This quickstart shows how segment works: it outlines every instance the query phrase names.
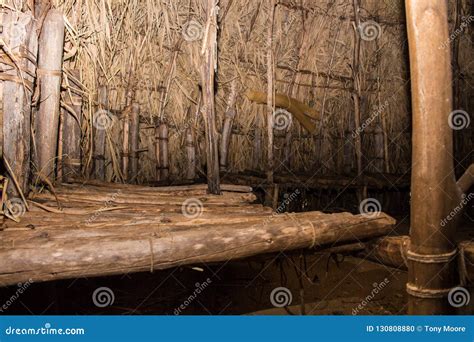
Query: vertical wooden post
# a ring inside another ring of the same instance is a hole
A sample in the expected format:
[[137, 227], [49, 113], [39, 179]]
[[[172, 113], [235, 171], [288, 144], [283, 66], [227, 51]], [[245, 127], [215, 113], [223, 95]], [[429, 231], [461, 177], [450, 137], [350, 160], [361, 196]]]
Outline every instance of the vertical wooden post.
[[107, 123], [103, 125], [101, 124], [97, 124], [98, 121], [105, 119], [106, 121], [111, 119], [108, 116], [108, 91], [107, 86], [103, 85], [98, 88], [98, 109], [95, 114], [94, 123], [94, 143], [93, 147], [94, 159], [94, 175], [96, 179], [103, 181], [105, 180], [105, 151], [106, 135], [106, 131], [109, 125]]
[[186, 140], [187, 162], [188, 160], [186, 178], [188, 180], [194, 180], [196, 177], [196, 150], [194, 141], [194, 137], [193, 133], [192, 128], [188, 128], [186, 131]]
[[159, 140], [160, 162], [160, 181], [167, 181], [169, 177], [169, 160], [168, 137], [168, 127], [166, 123], [162, 122], [158, 128], [159, 132]]
[[[3, 27], [3, 38], [9, 49], [11, 54], [16, 57], [18, 69], [12, 66], [10, 59], [5, 55], [0, 58], [0, 67], [3, 71], [0, 75], [0, 154], [11, 166], [11, 171], [18, 182], [21, 192], [27, 194], [30, 168], [31, 118], [32, 110], [31, 106], [34, 78], [30, 75], [35, 75], [38, 40], [35, 23], [31, 15], [24, 13], [13, 13], [6, 9], [0, 16]], [[7, 191], [10, 196], [18, 198], [20, 194], [13, 181], [10, 181]], [[15, 36], [9, 32], [25, 32], [25, 36]], [[21, 25], [18, 31], [16, 25]]]
[[[354, 50], [352, 68], [353, 72], [354, 92], [352, 96], [354, 103], [354, 124], [355, 128], [359, 133], [354, 136], [354, 138], [356, 157], [357, 172], [358, 176], [362, 176], [363, 169], [362, 162], [362, 143], [360, 126], [361, 128], [361, 104], [360, 104], [362, 93], [361, 94], [360, 75], [360, 58], [361, 40], [359, 31], [361, 26], [359, 11], [360, 9], [359, 0], [353, 0], [354, 14], [355, 18], [354, 37]], [[367, 196], [359, 191], [358, 195], [360, 201]]]
[[125, 181], [129, 181], [129, 169], [130, 147], [130, 122], [131, 108], [127, 107], [123, 112], [122, 117], [123, 122], [122, 131], [122, 173]]
[[260, 113], [257, 113], [256, 117], [254, 135], [254, 142], [252, 168], [257, 171], [261, 171], [262, 157], [262, 131], [260, 127], [261, 120], [260, 119]]
[[410, 249], [408, 253], [408, 267], [409, 271], [407, 289], [409, 296], [409, 314], [418, 314], [429, 315], [450, 313], [453, 309], [446, 298], [450, 289], [458, 284], [456, 277], [456, 261], [457, 247], [453, 240], [456, 228], [456, 219], [441, 225], [461, 201], [461, 189], [456, 185], [452, 158], [453, 148], [453, 133], [449, 125], [449, 115], [452, 110], [452, 79], [450, 50], [441, 48], [449, 39], [447, 1], [406, 0], [406, 4], [412, 87], [413, 131], [413, 155], [411, 212]]
[[[63, 180], [66, 181], [72, 178], [77, 178], [81, 172], [81, 137], [82, 115], [82, 96], [78, 91], [80, 88], [79, 79], [80, 81], [80, 75], [79, 70], [70, 70], [72, 76], [69, 80], [69, 84], [70, 88], [64, 92], [64, 101], [68, 108], [63, 108], [62, 113], [63, 121], [62, 125], [63, 129], [62, 135], [62, 139], [63, 167], [62, 165]], [[74, 113], [70, 113], [71, 109]]]
[[154, 136], [154, 149], [155, 153], [156, 169], [156, 178], [155, 176], [156, 181], [160, 181], [161, 179], [161, 167], [160, 146], [160, 135], [159, 124], [155, 123]]
[[203, 102], [203, 115], [205, 123], [207, 159], [207, 175], [208, 189], [209, 193], [217, 195], [221, 193], [220, 186], [219, 164], [218, 155], [218, 137], [215, 120], [215, 100], [214, 95], [215, 89], [214, 85], [215, 79], [215, 74], [217, 67], [217, 35], [218, 25], [217, 20], [218, 0], [207, 0], [206, 17], [207, 15], [206, 36], [204, 39], [202, 52], [203, 62], [202, 70]]
[[225, 116], [222, 132], [222, 137], [220, 147], [220, 171], [226, 171], [227, 169], [228, 155], [230, 143], [232, 132], [232, 127], [236, 112], [235, 107], [236, 92], [235, 85], [233, 85], [230, 98]]
[[[269, 0], [270, 4], [269, 22], [267, 36], [267, 112], [267, 133], [268, 137], [267, 152], [267, 180], [268, 184], [273, 184], [273, 171], [274, 163], [273, 148], [274, 138], [273, 134], [274, 124], [274, 119], [273, 117], [275, 109], [275, 97], [274, 74], [275, 74], [274, 65], [273, 38], [273, 30], [276, 4], [274, 0]], [[266, 194], [272, 196], [273, 192]], [[274, 202], [271, 199], [270, 202]]]
[[137, 103], [133, 103], [132, 105], [130, 127], [130, 166], [131, 172], [130, 179], [135, 180], [138, 174], [139, 150], [139, 116], [140, 108]]
[[53, 178], [55, 177], [55, 162], [58, 143], [59, 112], [60, 108], [60, 92], [62, 69], [62, 62], [64, 38], [64, 22], [62, 13], [57, 10], [50, 10], [47, 15], [43, 23], [39, 44], [38, 65], [37, 74], [40, 91], [39, 109], [36, 114], [35, 121], [35, 128], [38, 170], [43, 176]]
[[377, 126], [374, 131], [375, 149], [375, 153], [376, 153], [375, 157], [376, 161], [373, 165], [377, 168], [376, 172], [381, 173], [383, 173], [385, 169], [385, 154], [384, 133], [381, 126]]

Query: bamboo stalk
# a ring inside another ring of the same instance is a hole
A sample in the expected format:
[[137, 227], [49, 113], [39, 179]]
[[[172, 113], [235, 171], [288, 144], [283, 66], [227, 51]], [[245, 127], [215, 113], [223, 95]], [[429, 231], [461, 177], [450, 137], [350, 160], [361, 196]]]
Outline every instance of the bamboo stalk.
[[203, 101], [203, 109], [202, 111], [205, 123], [207, 167], [207, 180], [210, 193], [217, 195], [220, 194], [220, 185], [218, 147], [218, 137], [216, 127], [216, 119], [214, 90], [215, 74], [217, 67], [217, 32], [218, 28], [217, 17], [218, 0], [207, 0], [206, 15], [207, 19], [206, 34], [203, 40], [203, 44], [201, 53], [203, 61], [202, 69]]
[[132, 105], [130, 127], [130, 151], [131, 149], [130, 158], [130, 166], [131, 172], [130, 179], [135, 181], [138, 174], [139, 152], [139, 135], [140, 131], [139, 120], [140, 108], [137, 103], [133, 103]]
[[63, 127], [62, 151], [64, 156], [62, 169], [63, 173], [63, 181], [73, 178], [78, 178], [81, 173], [81, 141], [82, 111], [82, 95], [77, 91], [81, 88], [78, 82], [80, 78], [80, 74], [79, 70], [70, 70], [72, 77], [69, 81], [70, 88], [64, 92], [64, 102], [66, 107], [62, 109]]
[[35, 118], [36, 151], [38, 166], [38, 171], [45, 177], [55, 179], [56, 155], [58, 144], [59, 113], [60, 107], [60, 92], [62, 69], [62, 62], [65, 26], [62, 13], [57, 10], [50, 10], [47, 15], [43, 23], [39, 44], [38, 63], [37, 75], [40, 92], [39, 108]]

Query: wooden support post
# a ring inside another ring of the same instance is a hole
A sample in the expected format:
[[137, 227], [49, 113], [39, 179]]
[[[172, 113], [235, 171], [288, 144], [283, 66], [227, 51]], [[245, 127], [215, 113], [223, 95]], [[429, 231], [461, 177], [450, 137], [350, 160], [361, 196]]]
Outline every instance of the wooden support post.
[[167, 123], [162, 122], [159, 126], [158, 131], [159, 129], [159, 148], [160, 154], [159, 152], [160, 160], [160, 181], [167, 181], [169, 177], [169, 159], [168, 136], [169, 133]]
[[[107, 86], [103, 85], [98, 88], [98, 109], [96, 113], [95, 112], [96, 117], [94, 119], [94, 144], [93, 148], [94, 158], [94, 177], [99, 180], [105, 180], [105, 157], [106, 131], [109, 125], [106, 121], [110, 120], [108, 111], [108, 91]], [[98, 124], [98, 122], [102, 122], [105, 118], [106, 125]]]
[[259, 112], [256, 116], [255, 126], [253, 155], [252, 166], [253, 170], [260, 171], [263, 157], [262, 159], [262, 136], [261, 123], [260, 114]]
[[451, 219], [455, 208], [459, 207], [462, 200], [462, 189], [456, 184], [453, 162], [453, 133], [449, 123], [449, 116], [452, 110], [452, 79], [450, 50], [442, 48], [449, 39], [447, 2], [427, 0], [406, 0], [407, 19], [412, 87], [413, 129], [411, 212], [410, 248], [407, 254], [409, 272], [407, 290], [409, 297], [409, 314], [448, 314], [454, 310], [446, 298], [451, 289], [459, 284], [456, 272], [456, 255], [458, 251], [454, 239], [459, 214], [455, 219]]
[[80, 75], [79, 70], [70, 70], [72, 77], [68, 80], [70, 88], [63, 93], [64, 101], [67, 107], [62, 109], [62, 113], [63, 121], [62, 126], [63, 130], [62, 135], [62, 143], [63, 163], [62, 167], [63, 181], [70, 179], [78, 178], [81, 173], [81, 138], [82, 116], [82, 97], [79, 91], [80, 87]]
[[[274, 161], [273, 144], [274, 138], [273, 134], [274, 124], [275, 98], [275, 89], [274, 80], [275, 76], [274, 63], [273, 38], [273, 30], [276, 4], [274, 0], [269, 0], [270, 4], [269, 22], [267, 36], [267, 109], [267, 133], [268, 137], [267, 146], [267, 180], [268, 184], [273, 184], [273, 175]], [[271, 191], [266, 194], [272, 196], [273, 192]], [[269, 202], [273, 202], [271, 198]]]
[[39, 108], [36, 114], [35, 121], [35, 132], [37, 163], [37, 169], [43, 176], [54, 179], [55, 175], [55, 163], [58, 144], [59, 117], [60, 103], [60, 92], [62, 69], [62, 62], [64, 39], [64, 30], [65, 26], [63, 16], [61, 12], [53, 9], [49, 11], [43, 23], [39, 44], [38, 65], [37, 74], [40, 93]]
[[139, 118], [140, 108], [137, 103], [133, 103], [132, 105], [130, 127], [130, 169], [131, 173], [130, 176], [130, 180], [135, 181], [138, 174], [139, 150]]
[[156, 175], [155, 179], [157, 182], [161, 180], [161, 171], [160, 144], [160, 136], [159, 123], [156, 127], [155, 125], [154, 134], [154, 147], [156, 166]]
[[[0, 156], [4, 158], [12, 168], [10, 178], [16, 178], [20, 191], [14, 186], [15, 181], [10, 181], [7, 190], [9, 195], [13, 197], [19, 197], [21, 192], [27, 194], [30, 169], [31, 117], [32, 110], [31, 106], [34, 80], [33, 75], [35, 75], [38, 40], [35, 22], [29, 13], [12, 12], [3, 8], [0, 18], [3, 28], [2, 38], [11, 55], [16, 59], [16, 68], [12, 65], [10, 57], [6, 54], [0, 55], [0, 68], [2, 72], [0, 76]], [[25, 32], [25, 35], [9, 34], [11, 33]]]
[[[360, 10], [359, 0], [353, 0], [354, 14], [355, 18], [354, 37], [355, 40], [354, 45], [354, 53], [352, 67], [353, 72], [354, 92], [352, 96], [354, 103], [354, 125], [359, 134], [354, 134], [354, 142], [356, 157], [357, 172], [358, 176], [362, 176], [363, 171], [362, 158], [362, 141], [360, 132], [361, 122], [361, 103], [362, 92], [360, 82], [361, 82], [360, 67], [360, 54], [361, 44], [360, 31], [361, 24], [359, 12]], [[364, 191], [358, 191], [359, 202], [360, 201], [367, 197], [366, 190], [365, 188]]]
[[233, 107], [229, 107], [226, 113], [225, 119], [222, 132], [222, 138], [220, 148], [220, 171], [227, 171], [228, 155], [230, 143], [232, 132], [232, 127], [236, 112], [235, 108]]
[[196, 150], [194, 141], [194, 137], [193, 133], [192, 128], [188, 128], [186, 131], [186, 140], [187, 162], [188, 160], [186, 178], [188, 180], [194, 180], [196, 177]]
[[203, 102], [203, 109], [202, 111], [205, 123], [207, 162], [207, 180], [209, 193], [217, 195], [221, 193], [220, 188], [219, 162], [218, 157], [218, 137], [215, 119], [216, 114], [215, 109], [215, 89], [214, 85], [215, 81], [215, 74], [217, 67], [217, 35], [218, 25], [217, 20], [218, 0], [207, 0], [206, 15], [207, 19], [206, 32], [206, 36], [204, 40], [202, 52], [203, 62], [202, 70]]
[[123, 122], [122, 131], [122, 173], [125, 181], [129, 181], [129, 169], [130, 147], [130, 125], [131, 107], [127, 107], [124, 111], [122, 117]]

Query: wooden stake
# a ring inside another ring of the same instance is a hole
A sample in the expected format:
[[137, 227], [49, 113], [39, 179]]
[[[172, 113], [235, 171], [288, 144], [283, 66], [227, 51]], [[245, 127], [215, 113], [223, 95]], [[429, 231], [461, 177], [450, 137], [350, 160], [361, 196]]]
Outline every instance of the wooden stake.
[[122, 117], [123, 121], [122, 136], [122, 173], [125, 181], [129, 180], [129, 169], [130, 147], [130, 122], [131, 108], [127, 107], [124, 111]]
[[274, 165], [273, 154], [273, 144], [274, 136], [273, 138], [274, 119], [273, 117], [275, 109], [275, 93], [274, 78], [275, 74], [274, 65], [273, 38], [273, 30], [275, 14], [275, 9], [276, 5], [275, 0], [269, 0], [270, 4], [269, 23], [267, 35], [267, 85], [268, 86], [267, 93], [267, 133], [268, 137], [267, 148], [267, 181], [269, 184], [273, 184], [273, 169]]
[[82, 115], [82, 97], [78, 91], [80, 88], [79, 82], [80, 78], [79, 70], [71, 70], [70, 72], [72, 76], [69, 80], [69, 84], [70, 88], [64, 92], [64, 102], [67, 107], [62, 109], [62, 115], [63, 119], [62, 128], [63, 126], [62, 152], [64, 156], [62, 169], [63, 173], [63, 180], [66, 181], [72, 178], [79, 178], [81, 171], [81, 137]]
[[159, 140], [160, 162], [160, 181], [167, 181], [169, 177], [169, 160], [168, 137], [169, 132], [166, 123], [162, 122], [159, 127]]
[[209, 192], [216, 195], [220, 194], [220, 182], [218, 152], [218, 137], [215, 120], [215, 99], [214, 95], [215, 91], [214, 85], [215, 79], [215, 74], [217, 67], [217, 33], [218, 27], [217, 18], [218, 0], [207, 0], [206, 16], [207, 16], [206, 34], [203, 41], [202, 55], [203, 59], [202, 73], [203, 99], [203, 108], [202, 112], [205, 123], [207, 162], [207, 179]]
[[194, 180], [196, 177], [196, 151], [193, 132], [191, 128], [186, 129], [186, 140], [187, 162], [188, 160], [187, 168], [186, 179], [190, 180]]
[[38, 55], [39, 59], [37, 72], [38, 82], [40, 93], [39, 108], [35, 118], [35, 129], [38, 166], [38, 170], [44, 177], [55, 178], [55, 166], [56, 154], [58, 146], [58, 134], [60, 102], [60, 92], [62, 69], [62, 62], [64, 38], [64, 30], [65, 26], [62, 13], [57, 10], [50, 10], [47, 15], [44, 21], [40, 38]]
[[228, 154], [232, 132], [232, 127], [236, 112], [235, 105], [236, 94], [235, 83], [232, 86], [230, 98], [225, 116], [222, 133], [222, 137], [220, 147], [220, 171], [227, 171]]
[[[30, 172], [30, 158], [32, 97], [34, 78], [30, 75], [35, 75], [35, 66], [38, 47], [38, 40], [35, 23], [32, 17], [25, 13], [15, 13], [3, 9], [0, 18], [3, 28], [3, 33], [16, 29], [18, 25], [25, 29], [26, 35], [18, 39], [13, 38], [9, 39], [7, 34], [3, 34], [2, 38], [9, 49], [5, 48], [9, 52], [0, 58], [0, 67], [2, 71], [0, 78], [0, 156], [4, 156], [5, 162], [11, 162], [11, 171], [17, 181], [20, 192], [12, 182], [8, 182], [7, 192], [10, 197], [19, 197], [23, 193], [28, 194], [28, 183]], [[12, 59], [16, 63], [13, 67], [11, 63]]]
[[133, 103], [131, 112], [130, 131], [130, 148], [131, 152], [130, 157], [130, 166], [131, 172], [130, 179], [135, 180], [139, 172], [138, 168], [139, 156], [139, 118], [140, 108], [137, 103]]
[[102, 121], [103, 117], [106, 120], [111, 119], [107, 117], [109, 115], [107, 111], [109, 107], [108, 104], [108, 91], [107, 86], [103, 85], [98, 88], [98, 109], [95, 115], [94, 122], [94, 145], [93, 149], [94, 153], [94, 175], [96, 179], [101, 180], [105, 180], [105, 157], [106, 131], [109, 125], [107, 123], [103, 125], [96, 121]]

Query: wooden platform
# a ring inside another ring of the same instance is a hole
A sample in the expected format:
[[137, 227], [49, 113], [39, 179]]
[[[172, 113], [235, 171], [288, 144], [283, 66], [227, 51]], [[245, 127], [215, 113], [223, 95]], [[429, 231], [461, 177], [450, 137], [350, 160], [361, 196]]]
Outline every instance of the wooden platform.
[[5, 219], [0, 227], [0, 287], [30, 280], [37, 282], [59, 279], [109, 275], [143, 271], [153, 271], [177, 266], [226, 261], [258, 254], [355, 242], [391, 233], [395, 220], [381, 213], [374, 217], [346, 213], [330, 214], [311, 212], [292, 214], [277, 214], [259, 204], [254, 204], [255, 196], [247, 186], [224, 185], [222, 196], [207, 195], [205, 185], [154, 188], [128, 185], [91, 183], [86, 184], [66, 184], [56, 189], [56, 195], [46, 192], [30, 196], [30, 211], [24, 214], [18, 223]]

